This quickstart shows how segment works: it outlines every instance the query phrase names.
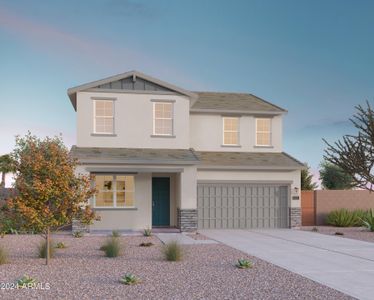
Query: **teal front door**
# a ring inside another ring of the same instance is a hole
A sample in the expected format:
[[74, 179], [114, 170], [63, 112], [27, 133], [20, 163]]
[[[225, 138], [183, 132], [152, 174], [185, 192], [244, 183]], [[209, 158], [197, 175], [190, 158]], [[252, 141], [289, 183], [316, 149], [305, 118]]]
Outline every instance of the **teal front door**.
[[152, 178], [152, 226], [170, 226], [170, 178], [165, 178]]

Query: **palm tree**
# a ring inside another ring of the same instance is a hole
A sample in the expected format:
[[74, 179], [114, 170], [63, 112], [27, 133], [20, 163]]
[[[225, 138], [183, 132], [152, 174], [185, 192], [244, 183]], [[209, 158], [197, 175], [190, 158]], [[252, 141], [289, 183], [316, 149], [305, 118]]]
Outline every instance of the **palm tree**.
[[14, 169], [13, 164], [13, 160], [9, 154], [4, 155], [0, 156], [0, 171], [2, 175], [1, 178], [0, 188], [4, 188], [5, 186], [5, 177], [7, 173], [13, 172]]

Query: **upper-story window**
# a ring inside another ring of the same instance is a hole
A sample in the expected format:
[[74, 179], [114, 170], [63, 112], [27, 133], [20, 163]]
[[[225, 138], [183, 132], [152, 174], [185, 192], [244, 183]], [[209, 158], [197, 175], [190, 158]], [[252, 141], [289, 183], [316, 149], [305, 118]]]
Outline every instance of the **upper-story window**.
[[94, 133], [101, 134], [114, 134], [114, 101], [112, 100], [94, 100]]
[[223, 145], [239, 145], [239, 118], [235, 117], [224, 117], [223, 120]]
[[153, 134], [155, 135], [168, 136], [172, 136], [173, 134], [173, 103], [171, 102], [154, 102], [153, 105], [153, 112], [154, 110], [153, 117]]
[[256, 146], [271, 146], [272, 142], [271, 141], [271, 119], [269, 118], [257, 118], [256, 121]]

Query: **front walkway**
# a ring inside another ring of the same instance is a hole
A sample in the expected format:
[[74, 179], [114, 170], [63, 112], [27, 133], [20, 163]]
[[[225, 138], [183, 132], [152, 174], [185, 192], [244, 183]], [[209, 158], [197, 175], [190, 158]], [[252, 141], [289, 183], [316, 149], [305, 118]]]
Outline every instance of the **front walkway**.
[[374, 243], [371, 243], [350, 239], [324, 235], [317, 233], [286, 229], [279, 229], [275, 230], [203, 230], [198, 231], [210, 238], [279, 266], [298, 274], [357, 298], [362, 299], [373, 299], [374, 291]]

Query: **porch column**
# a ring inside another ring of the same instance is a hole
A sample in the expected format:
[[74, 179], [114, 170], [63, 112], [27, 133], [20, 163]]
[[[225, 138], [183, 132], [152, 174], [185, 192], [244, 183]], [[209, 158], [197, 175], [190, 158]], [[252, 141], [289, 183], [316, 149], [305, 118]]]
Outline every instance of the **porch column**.
[[195, 166], [188, 166], [190, 167], [185, 167], [183, 172], [179, 175], [180, 181], [179, 183], [180, 187], [180, 201], [178, 209], [178, 226], [182, 232], [193, 232], [197, 230], [197, 171]]

